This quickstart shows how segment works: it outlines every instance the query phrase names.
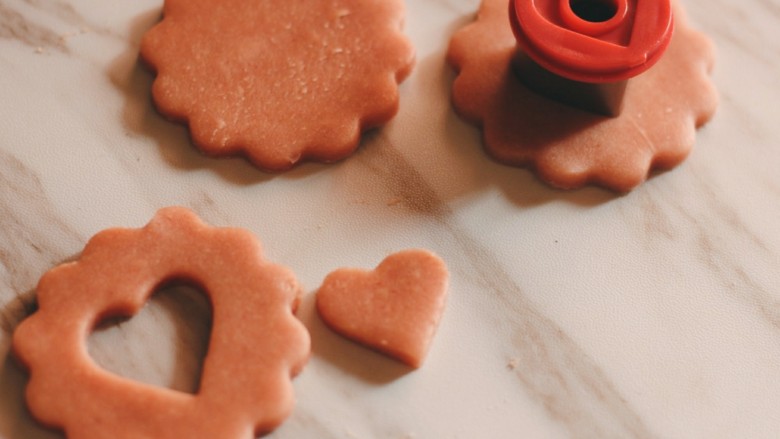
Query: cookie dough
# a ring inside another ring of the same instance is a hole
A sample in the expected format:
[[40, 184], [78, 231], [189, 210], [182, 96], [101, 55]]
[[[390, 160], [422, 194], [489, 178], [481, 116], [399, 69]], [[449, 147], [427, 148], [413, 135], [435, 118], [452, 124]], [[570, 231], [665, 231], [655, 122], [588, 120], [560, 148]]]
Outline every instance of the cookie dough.
[[625, 91], [622, 111], [618, 117], [609, 117], [580, 110], [534, 93], [522, 84], [513, 68], [513, 62], [519, 49], [510, 25], [507, 0], [483, 0], [476, 21], [465, 26], [453, 36], [448, 52], [448, 60], [458, 73], [452, 88], [453, 105], [460, 116], [483, 129], [484, 148], [489, 155], [501, 163], [534, 169], [540, 178], [555, 187], [569, 189], [594, 184], [625, 193], [643, 182], [652, 171], [673, 168], [687, 157], [695, 142], [696, 129], [711, 119], [716, 109], [718, 96], [709, 76], [714, 63], [714, 47], [707, 37], [691, 28], [679, 3], [673, 2], [675, 29], [670, 45], [661, 60], [649, 70], [630, 80]]
[[152, 90], [153, 99], [160, 112], [171, 119], [188, 124], [194, 144], [206, 154], [216, 156], [243, 155], [260, 168], [271, 171], [286, 170], [303, 159], [332, 162], [346, 157], [356, 149], [362, 132], [386, 123], [397, 113], [399, 102], [398, 84], [411, 72], [415, 52], [401, 30], [405, 10], [402, 0], [255, 1], [249, 0], [165, 0], [162, 21], [147, 32], [142, 41], [140, 56], [157, 74]]
[[336, 332], [373, 349], [398, 359], [415, 368], [422, 365], [437, 328], [444, 308], [447, 291], [448, 273], [444, 263], [437, 255], [425, 250], [407, 250], [387, 256], [372, 272], [349, 268], [338, 269], [327, 276], [317, 294], [317, 309], [324, 322]]
[[[118, 439], [154, 438], [159, 439], [201, 438], [251, 439], [278, 426], [291, 412], [294, 398], [290, 379], [303, 368], [311, 350], [308, 332], [292, 313], [300, 294], [298, 283], [289, 269], [264, 261], [259, 242], [246, 230], [206, 226], [187, 208], [164, 208], [142, 229], [111, 229], [100, 232], [89, 241], [78, 260], [55, 267], [42, 277], [37, 288], [38, 311], [20, 324], [12, 337], [16, 357], [30, 370], [31, 378], [26, 393], [27, 403], [34, 417], [49, 427], [63, 430], [69, 439], [113, 438]], [[135, 382], [102, 370], [87, 354], [86, 341], [94, 326], [106, 318], [135, 315], [160, 285], [172, 280], [185, 280], [201, 287], [212, 303], [213, 325], [198, 392], [194, 395]]]

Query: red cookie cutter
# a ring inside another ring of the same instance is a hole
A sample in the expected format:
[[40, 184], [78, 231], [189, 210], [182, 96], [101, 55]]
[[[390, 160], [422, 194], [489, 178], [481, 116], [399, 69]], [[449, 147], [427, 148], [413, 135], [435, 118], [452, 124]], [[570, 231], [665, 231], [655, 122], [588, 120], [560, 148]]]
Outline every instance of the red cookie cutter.
[[510, 22], [519, 46], [516, 67], [520, 80], [531, 89], [549, 98], [589, 111], [614, 116], [619, 115], [627, 81], [644, 72], [660, 60], [670, 42], [673, 32], [673, 16], [670, 0], [510, 0], [509, 8]]

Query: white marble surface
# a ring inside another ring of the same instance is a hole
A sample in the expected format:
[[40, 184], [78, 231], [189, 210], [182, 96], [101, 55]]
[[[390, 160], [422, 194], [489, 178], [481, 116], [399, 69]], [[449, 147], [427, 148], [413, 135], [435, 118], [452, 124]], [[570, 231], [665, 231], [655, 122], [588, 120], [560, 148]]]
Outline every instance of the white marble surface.
[[[700, 132], [694, 152], [681, 167], [657, 176], [624, 197], [593, 188], [561, 193], [540, 183], [528, 171], [499, 166], [481, 152], [478, 131], [455, 116], [447, 100], [453, 74], [443, 61], [448, 39], [455, 30], [472, 19], [479, 0], [409, 0], [407, 31], [418, 50], [418, 66], [401, 90], [401, 112], [391, 124], [365, 140], [356, 155], [334, 166], [307, 164], [281, 175], [262, 174], [240, 159], [212, 160], [192, 150], [184, 128], [161, 119], [149, 103], [150, 74], [137, 63], [138, 43], [144, 31], [158, 20], [162, 0], [1, 0], [0, 5], [0, 329], [0, 439], [62, 438], [36, 425], [24, 408], [23, 390], [27, 377], [9, 356], [10, 332], [32, 306], [37, 278], [50, 267], [76, 256], [92, 233], [113, 226], [139, 227], [160, 207], [175, 204], [189, 206], [214, 225], [247, 227], [261, 237], [268, 257], [293, 269], [308, 292], [299, 315], [312, 332], [314, 354], [295, 384], [298, 403], [292, 416], [271, 438], [778, 438], [780, 429], [780, 119], [780, 3], [776, 0], [684, 0], [692, 23], [713, 37], [720, 53], [714, 76], [722, 101], [715, 119]], [[341, 339], [326, 330], [313, 312], [313, 294], [327, 273], [341, 266], [372, 267], [391, 251], [424, 246], [443, 256], [452, 271], [449, 304], [426, 364], [415, 372]], [[129, 377], [182, 390], [193, 388], [198, 353], [205, 349], [207, 306], [190, 296], [163, 295], [132, 320], [99, 331], [90, 338], [90, 352], [105, 367]]]

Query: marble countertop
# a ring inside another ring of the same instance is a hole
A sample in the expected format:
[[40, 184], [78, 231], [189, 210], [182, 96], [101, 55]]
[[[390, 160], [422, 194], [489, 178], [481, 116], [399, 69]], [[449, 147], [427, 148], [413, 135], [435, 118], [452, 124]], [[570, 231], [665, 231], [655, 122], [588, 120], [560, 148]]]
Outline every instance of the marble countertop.
[[[452, 113], [448, 92], [454, 75], [443, 59], [451, 34], [474, 17], [479, 0], [408, 0], [407, 33], [418, 50], [416, 69], [401, 88], [401, 112], [387, 127], [366, 137], [355, 156], [334, 165], [305, 164], [278, 176], [261, 173], [241, 159], [210, 160], [193, 150], [185, 129], [158, 116], [149, 100], [152, 75], [137, 62], [139, 38], [160, 18], [161, 1], [7, 0], [0, 2], [0, 329], [0, 439], [62, 438], [36, 425], [24, 407], [23, 390], [28, 376], [10, 357], [10, 332], [33, 306], [36, 281], [47, 269], [77, 256], [90, 236], [107, 227], [142, 227], [160, 207], [184, 204], [212, 225], [246, 227], [262, 240], [267, 258], [292, 268], [306, 291], [299, 316], [312, 333], [313, 350], [309, 365], [294, 382], [298, 404], [289, 420], [269, 438], [780, 438], [780, 107], [780, 29], [780, 5], [774, 0], [684, 0], [691, 22], [715, 41], [719, 59], [713, 77], [722, 98], [716, 117], [699, 133], [693, 154], [678, 168], [658, 175], [625, 196], [592, 187], [563, 193], [542, 184], [529, 171], [497, 165], [482, 153], [478, 131]], [[429, 248], [443, 257], [452, 273], [448, 306], [425, 366], [416, 372], [328, 332], [314, 312], [313, 294], [329, 271], [346, 266], [371, 268], [389, 253], [411, 247]], [[208, 308], [200, 296], [182, 291], [159, 295], [134, 319], [97, 330], [89, 339], [90, 354], [105, 368], [130, 378], [192, 392], [207, 339]]]

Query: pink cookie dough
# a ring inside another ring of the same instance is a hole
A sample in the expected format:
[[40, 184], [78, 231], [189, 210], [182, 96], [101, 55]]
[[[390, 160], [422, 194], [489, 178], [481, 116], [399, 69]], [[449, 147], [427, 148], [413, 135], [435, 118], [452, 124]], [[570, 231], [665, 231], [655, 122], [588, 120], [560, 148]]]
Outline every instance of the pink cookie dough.
[[576, 109], [541, 96], [523, 86], [512, 67], [519, 50], [509, 22], [507, 0], [483, 0], [476, 21], [465, 26], [452, 37], [447, 58], [458, 74], [452, 88], [452, 100], [457, 113], [483, 130], [484, 148], [489, 155], [501, 163], [534, 169], [542, 180], [557, 188], [570, 189], [593, 183], [620, 192], [628, 192], [644, 181], [652, 171], [674, 168], [687, 157], [695, 142], [696, 129], [712, 118], [718, 104], [718, 95], [709, 77], [714, 61], [714, 47], [706, 36], [690, 27], [679, 2], [673, 1], [675, 29], [669, 48], [660, 61], [648, 71], [630, 80], [625, 92], [622, 112], [616, 117], [608, 117]]
[[195, 145], [206, 154], [214, 156], [243, 155], [259, 168], [272, 171], [286, 170], [302, 160], [333, 162], [349, 156], [358, 146], [362, 132], [386, 123], [396, 114], [399, 104], [398, 84], [410, 73], [414, 62], [414, 49], [401, 31], [405, 12], [403, 0], [270, 1], [227, 0], [165, 0], [162, 21], [147, 32], [142, 41], [140, 56], [157, 74], [152, 90], [153, 99], [161, 114], [188, 125]]
[[425, 359], [444, 309], [448, 282], [448, 271], [443, 261], [431, 252], [423, 250], [408, 250], [390, 255], [372, 271], [344, 268], [333, 272], [327, 276], [317, 294], [317, 309], [324, 322], [337, 333], [399, 360], [415, 368], [420, 367]]
[[[177, 207], [160, 210], [148, 225], [140, 229], [111, 229], [100, 232], [89, 241], [78, 260], [55, 267], [42, 277], [37, 288], [38, 310], [19, 325], [12, 338], [15, 355], [30, 371], [31, 379], [26, 390], [26, 401], [33, 416], [46, 426], [64, 431], [68, 439], [148, 439], [251, 439], [278, 426], [290, 413], [295, 402], [290, 378], [300, 373], [310, 354], [309, 333], [293, 314], [301, 291], [292, 271], [264, 260], [259, 243], [248, 230], [208, 227], [187, 209]], [[212, 304], [213, 325], [198, 392], [194, 395], [132, 381], [101, 369], [87, 354], [87, 336], [104, 318], [135, 315], [159, 286], [173, 280], [186, 280], [200, 286]]]

